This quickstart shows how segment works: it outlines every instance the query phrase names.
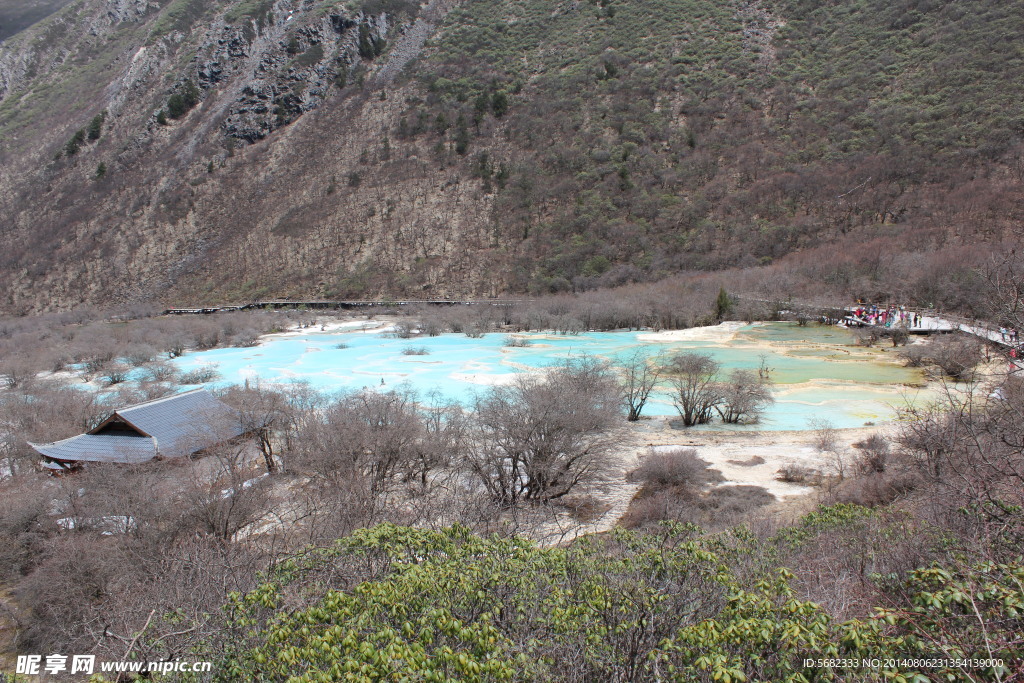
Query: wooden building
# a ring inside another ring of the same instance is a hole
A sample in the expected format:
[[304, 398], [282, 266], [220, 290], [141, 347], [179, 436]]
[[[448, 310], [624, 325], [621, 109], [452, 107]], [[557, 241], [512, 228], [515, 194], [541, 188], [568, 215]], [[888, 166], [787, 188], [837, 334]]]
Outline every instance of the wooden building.
[[245, 432], [239, 414], [204, 389], [198, 389], [119, 409], [88, 433], [47, 444], [28, 443], [43, 457], [43, 467], [55, 473], [77, 469], [90, 462], [130, 464], [144, 463], [158, 458], [190, 456], [218, 444], [237, 438]]

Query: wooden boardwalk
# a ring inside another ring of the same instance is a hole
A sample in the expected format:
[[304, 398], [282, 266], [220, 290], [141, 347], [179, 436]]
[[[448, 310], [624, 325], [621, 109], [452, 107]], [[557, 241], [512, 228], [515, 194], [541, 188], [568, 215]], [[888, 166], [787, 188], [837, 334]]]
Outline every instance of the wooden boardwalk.
[[922, 315], [921, 325], [914, 327], [900, 323], [889, 327], [875, 323], [871, 323], [866, 319], [853, 315], [849, 315], [843, 320], [847, 327], [875, 327], [883, 329], [902, 329], [910, 334], [928, 334], [961, 332], [972, 335], [990, 343], [1010, 348], [1017, 345], [1009, 340], [997, 330], [994, 330], [976, 322], [972, 323], [961, 322], [934, 315]]
[[370, 308], [391, 308], [417, 305], [440, 306], [479, 305], [508, 306], [532, 301], [528, 299], [498, 299], [464, 300], [433, 299], [429, 300], [407, 300], [391, 301], [369, 300], [306, 300], [302, 301], [284, 300], [276, 300], [260, 301], [242, 304], [207, 307], [178, 307], [166, 309], [162, 314], [171, 315], [207, 314], [237, 311], [262, 309], [267, 310], [294, 309], [304, 308], [314, 310], [334, 309], [347, 310]]

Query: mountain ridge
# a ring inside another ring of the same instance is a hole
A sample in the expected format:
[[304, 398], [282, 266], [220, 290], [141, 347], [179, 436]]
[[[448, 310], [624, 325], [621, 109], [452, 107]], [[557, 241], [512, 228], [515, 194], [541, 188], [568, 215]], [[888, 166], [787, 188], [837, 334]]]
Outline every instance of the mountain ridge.
[[[143, 300], [177, 304], [246, 301], [268, 296], [355, 297], [468, 297], [574, 290], [654, 279], [689, 270], [774, 267], [848, 284], [853, 294], [891, 293], [896, 280], [910, 298], [934, 298], [947, 282], [924, 272], [959, 250], [963, 272], [1012, 234], [1020, 216], [1024, 121], [1018, 80], [1024, 62], [1011, 37], [1024, 33], [1014, 9], [986, 0], [969, 16], [949, 2], [845, 2], [826, 8], [795, 0], [718, 4], [700, 0], [564, 2], [533, 0], [464, 2], [236, 0], [215, 3], [81, 0], [0, 44], [0, 118], [0, 206], [9, 217], [0, 267], [4, 311], [23, 312]], [[64, 50], [43, 49], [54, 28], [77, 36]], [[963, 41], [988, 38], [989, 56]], [[85, 135], [96, 116], [102, 119], [97, 140]], [[44, 65], [29, 79], [32, 54]]]

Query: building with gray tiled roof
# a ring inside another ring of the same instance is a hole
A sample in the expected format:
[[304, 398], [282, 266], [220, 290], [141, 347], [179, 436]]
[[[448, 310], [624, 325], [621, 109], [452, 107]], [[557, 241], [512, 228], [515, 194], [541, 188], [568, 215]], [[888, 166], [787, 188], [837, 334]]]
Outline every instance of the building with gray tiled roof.
[[74, 469], [90, 462], [129, 464], [145, 463], [156, 458], [187, 456], [243, 435], [244, 430], [239, 414], [204, 389], [190, 391], [119, 409], [89, 433], [46, 444], [29, 443], [43, 458], [45, 468], [54, 471]]

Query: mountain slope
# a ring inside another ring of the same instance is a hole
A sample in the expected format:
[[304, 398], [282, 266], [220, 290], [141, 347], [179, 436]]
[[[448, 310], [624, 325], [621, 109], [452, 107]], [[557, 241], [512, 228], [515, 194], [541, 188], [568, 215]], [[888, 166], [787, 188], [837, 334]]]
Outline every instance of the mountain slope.
[[59, 10], [71, 0], [6, 0], [0, 3], [0, 42], [13, 35], [14, 35]]
[[966, 269], [1021, 220], [1024, 2], [978, 2], [967, 13], [959, 2], [851, 0], [826, 5], [798, 0], [714, 2], [710, 0], [593, 0], [355, 1], [243, 0], [221, 1], [79, 0], [0, 44], [0, 204], [5, 216], [0, 271], [4, 310], [22, 311], [144, 299], [178, 303], [283, 296], [484, 296], [507, 292], [545, 292], [651, 279], [682, 270], [781, 263], [851, 287], [885, 289], [893, 271], [919, 277], [907, 291], [922, 298], [949, 289], [922, 265], [933, 254], [964, 252], [956, 266]]

